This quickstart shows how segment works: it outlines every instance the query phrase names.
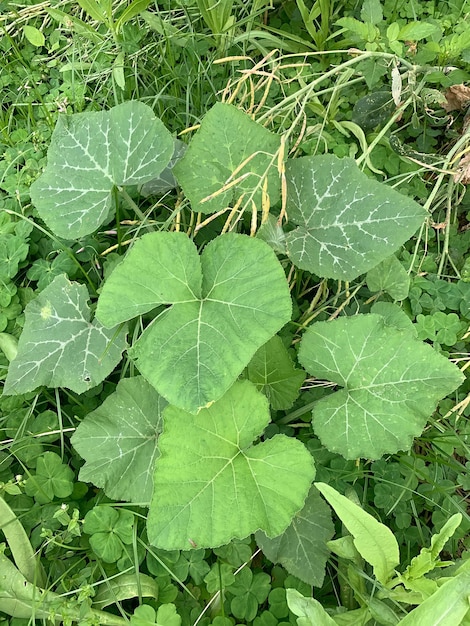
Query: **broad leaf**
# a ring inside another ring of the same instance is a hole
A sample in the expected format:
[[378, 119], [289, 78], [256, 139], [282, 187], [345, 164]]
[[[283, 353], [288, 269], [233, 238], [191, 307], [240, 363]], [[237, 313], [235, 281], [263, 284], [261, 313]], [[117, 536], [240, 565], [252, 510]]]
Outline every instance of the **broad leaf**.
[[139, 240], [105, 283], [98, 303], [97, 316], [104, 324], [110, 326], [148, 311], [161, 304], [172, 304], [171, 309], [165, 311], [147, 328], [130, 353], [141, 373], [171, 403], [193, 413], [220, 398], [239, 376], [256, 351], [291, 318], [291, 301], [285, 274], [273, 251], [262, 241], [242, 235], [228, 234], [218, 237], [207, 245], [200, 258], [194, 244], [182, 233], [161, 233], [149, 233]]
[[387, 293], [395, 300], [401, 301], [408, 297], [410, 282], [410, 277], [406, 270], [394, 255], [392, 255], [367, 272], [366, 280], [368, 288], [373, 292], [378, 292], [382, 291]]
[[268, 559], [274, 563], [281, 563], [289, 573], [299, 578], [304, 582], [310, 585], [321, 586], [325, 575], [325, 568], [329, 553], [326, 542], [330, 540], [335, 532], [329, 508], [320, 496], [316, 488], [312, 487], [302, 510], [295, 515], [291, 523], [284, 533], [270, 540], [263, 532], [256, 533], [256, 542]]
[[381, 315], [370, 314], [339, 318], [330, 322], [316, 322], [304, 333], [298, 359], [310, 374], [318, 378], [333, 381], [344, 388], [319, 400], [313, 410], [313, 430], [328, 449], [350, 459], [361, 457], [376, 459], [387, 453], [410, 448], [413, 438], [421, 433], [428, 418], [433, 412], [438, 401], [456, 389], [464, 379], [458, 368], [428, 345], [414, 339], [408, 329], [401, 331], [387, 324]]
[[141, 185], [159, 175], [171, 159], [174, 142], [169, 132], [148, 106], [136, 101], [121, 104], [107, 111], [82, 113], [59, 117], [48, 152], [48, 163], [45, 171], [31, 187], [31, 198], [41, 217], [57, 236], [69, 239], [77, 239], [93, 232], [108, 219], [112, 206], [112, 191], [115, 186]]
[[126, 327], [106, 329], [96, 320], [90, 321], [90, 312], [87, 302], [89, 296], [86, 286], [70, 282], [65, 275], [60, 275], [33, 300], [25, 307], [25, 323], [18, 345], [17, 354], [10, 364], [3, 394], [19, 394], [31, 391], [42, 385], [53, 387], [65, 387], [77, 393], [81, 393], [97, 385], [105, 379], [119, 362], [125, 346]]
[[90, 482], [103, 489], [107, 496], [112, 499], [148, 504], [152, 496], [155, 460], [158, 456], [157, 440], [161, 430], [161, 412], [167, 403], [141, 376], [119, 381], [115, 392], [108, 397], [100, 407], [88, 414], [78, 427], [71, 440], [74, 447], [87, 463], [80, 469], [79, 479], [85, 482]]
[[311, 597], [304, 597], [300, 592], [295, 589], [286, 589], [286, 597], [288, 606], [291, 612], [298, 617], [297, 622], [298, 626], [337, 626], [337, 622], [328, 614], [319, 601]]
[[287, 234], [287, 244], [288, 254], [296, 266], [323, 277], [347, 280], [352, 280], [392, 254], [397, 248], [413, 235], [427, 214], [424, 208], [414, 201], [391, 188], [368, 177], [359, 170], [353, 160], [348, 158], [340, 159], [332, 154], [289, 160], [286, 165], [286, 174], [288, 187], [287, 210], [290, 222], [297, 224], [297, 228]]
[[252, 120], [248, 115], [229, 104], [217, 103], [212, 107], [203, 120], [200, 128], [192, 140], [186, 153], [174, 168], [174, 173], [189, 200], [194, 211], [208, 213], [218, 211], [234, 204], [243, 196], [242, 203], [247, 203], [251, 211], [251, 200], [261, 210], [263, 184], [267, 178], [267, 193], [273, 206], [281, 196], [276, 154], [280, 147], [280, 136], [274, 134]]
[[305, 371], [295, 368], [287, 350], [284, 345], [281, 338], [276, 335], [260, 348], [253, 357], [248, 366], [246, 372], [247, 378], [255, 384], [257, 388], [265, 394], [274, 410], [288, 409], [298, 396], [300, 388], [305, 379]]
[[391, 530], [379, 522], [359, 506], [327, 484], [319, 482], [314, 484], [321, 493], [325, 497], [354, 539], [354, 545], [365, 561], [372, 565], [374, 574], [378, 581], [385, 585], [392, 575], [395, 567], [399, 562], [399, 546]]
[[149, 512], [147, 529], [150, 542], [158, 547], [166, 550], [211, 547], [225, 544], [234, 538], [243, 538], [260, 529], [270, 537], [277, 536], [285, 530], [293, 517], [302, 507], [314, 476], [313, 459], [300, 441], [279, 435], [253, 446], [253, 440], [261, 435], [270, 420], [267, 399], [248, 381], [241, 381], [234, 384], [221, 399], [195, 416], [170, 405], [163, 411], [164, 431], [159, 440], [160, 456], [156, 464], [154, 497]]

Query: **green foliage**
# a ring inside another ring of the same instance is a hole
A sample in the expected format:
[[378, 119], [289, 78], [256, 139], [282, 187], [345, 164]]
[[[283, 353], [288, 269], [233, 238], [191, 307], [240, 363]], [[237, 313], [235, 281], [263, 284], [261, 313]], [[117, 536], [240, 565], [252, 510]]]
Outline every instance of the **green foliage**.
[[[32, 3], [0, 7], [0, 377], [7, 381], [0, 399], [0, 536], [0, 624], [15, 626], [37, 622], [190, 626], [353, 624], [467, 623], [469, 521], [462, 495], [469, 485], [468, 366], [470, 309], [468, 201], [465, 157], [469, 145], [465, 109], [446, 110], [448, 99], [468, 83], [469, 38], [464, 3], [379, 0], [251, 2], [147, 1], [67, 0], [58, 7]], [[311, 485], [314, 474], [329, 503]]]

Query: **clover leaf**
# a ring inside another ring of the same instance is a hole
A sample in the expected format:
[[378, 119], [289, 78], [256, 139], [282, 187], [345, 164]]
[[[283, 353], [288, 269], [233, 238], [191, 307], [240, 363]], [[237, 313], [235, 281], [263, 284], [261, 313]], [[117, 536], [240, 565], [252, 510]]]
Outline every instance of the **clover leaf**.
[[63, 464], [60, 457], [56, 454], [52, 452], [46, 452], [37, 459], [36, 473], [28, 478], [25, 485], [25, 490], [28, 495], [33, 496], [37, 502], [44, 504], [52, 501], [54, 497], [61, 498], [67, 498], [73, 492], [73, 484], [74, 472], [67, 465]]
[[131, 544], [133, 540], [133, 531], [134, 517], [132, 513], [124, 509], [117, 510], [110, 506], [105, 505], [103, 506], [96, 506], [87, 513], [84, 519], [83, 527], [83, 531], [90, 536], [90, 545], [97, 556], [107, 563], [113, 563], [119, 560], [123, 554], [125, 545]]
[[172, 304], [144, 332], [130, 352], [143, 376], [171, 403], [191, 412], [196, 412], [209, 403], [218, 400], [239, 376], [256, 351], [291, 318], [291, 300], [285, 274], [273, 251], [264, 241], [233, 233], [220, 236], [208, 244], [200, 256], [193, 242], [183, 233], [159, 232], [145, 235], [138, 241], [106, 281], [99, 299], [96, 316], [108, 328], [164, 304]]
[[282, 434], [253, 446], [253, 440], [261, 435], [270, 420], [267, 399], [247, 380], [235, 383], [221, 399], [195, 416], [170, 405], [163, 411], [164, 429], [159, 441], [160, 456], [156, 463], [154, 494], [147, 522], [149, 542], [164, 550], [213, 547], [228, 543], [233, 538], [243, 538], [261, 528], [270, 537], [280, 535], [289, 524], [293, 515], [302, 508], [314, 475], [313, 459], [302, 443]]

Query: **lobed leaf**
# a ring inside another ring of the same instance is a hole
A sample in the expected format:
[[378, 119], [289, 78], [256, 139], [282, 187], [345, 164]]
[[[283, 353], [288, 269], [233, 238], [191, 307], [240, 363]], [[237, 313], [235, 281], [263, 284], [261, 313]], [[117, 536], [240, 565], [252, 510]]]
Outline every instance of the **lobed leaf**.
[[459, 369], [430, 346], [415, 339], [408, 329], [402, 330], [389, 326], [381, 315], [367, 314], [332, 321], [313, 323], [303, 336], [299, 353], [299, 360], [310, 374], [318, 378], [333, 381], [344, 388], [319, 400], [313, 410], [313, 430], [328, 449], [343, 455], [347, 460], [361, 457], [376, 459], [387, 453], [409, 448], [413, 438], [421, 433], [427, 420], [434, 410], [438, 401], [456, 389], [464, 379]]
[[298, 226], [286, 235], [288, 254], [296, 266], [322, 277], [344, 280], [352, 280], [367, 271], [392, 254], [401, 245], [415, 233], [427, 214], [424, 208], [411, 199], [363, 174], [351, 158], [340, 159], [332, 154], [287, 160], [286, 175], [288, 187], [287, 211], [290, 221]]
[[256, 542], [268, 559], [274, 563], [281, 563], [288, 572], [308, 584], [320, 587], [323, 583], [326, 563], [330, 553], [325, 544], [333, 537], [334, 529], [330, 509], [320, 496], [316, 488], [312, 487], [303, 508], [295, 515], [287, 529], [280, 535], [270, 539], [260, 531], [256, 533]]
[[31, 198], [41, 217], [57, 236], [69, 239], [78, 239], [93, 232], [108, 219], [112, 206], [112, 191], [115, 186], [141, 185], [159, 175], [171, 159], [174, 143], [170, 133], [147, 105], [136, 101], [129, 101], [114, 107], [108, 111], [82, 113], [59, 117], [48, 152], [48, 160], [46, 169], [30, 188]]
[[99, 300], [96, 315], [106, 325], [110, 326], [148, 311], [161, 304], [172, 304], [144, 332], [130, 352], [143, 376], [171, 403], [190, 412], [195, 412], [221, 397], [239, 376], [257, 350], [291, 318], [291, 300], [285, 274], [274, 253], [267, 244], [259, 240], [232, 233], [220, 236], [207, 245], [200, 258], [194, 244], [182, 233], [149, 233], [137, 242], [121, 264], [117, 266], [103, 287]]
[[166, 550], [214, 547], [228, 543], [232, 538], [243, 538], [259, 529], [271, 537], [277, 536], [286, 529], [292, 518], [302, 507], [314, 476], [313, 459], [301, 442], [279, 434], [254, 446], [252, 441], [261, 435], [270, 420], [267, 399], [247, 380], [234, 384], [221, 399], [195, 416], [173, 406], [168, 406], [163, 413], [164, 431], [159, 440], [160, 456], [156, 463], [154, 495], [149, 512], [147, 526], [149, 541], [158, 547]]
[[153, 490], [153, 474], [158, 451], [157, 440], [162, 428], [161, 412], [167, 403], [141, 376], [125, 379], [119, 382], [114, 393], [107, 397], [101, 406], [87, 415], [77, 428], [71, 439], [73, 446], [86, 461], [80, 470], [79, 480], [90, 482], [103, 489], [110, 499], [149, 504]]
[[241, 198], [251, 206], [251, 200], [261, 210], [263, 183], [267, 180], [267, 192], [272, 206], [279, 200], [280, 194], [279, 176], [276, 166], [276, 154], [281, 144], [280, 136], [274, 134], [252, 120], [248, 115], [231, 105], [223, 103], [216, 103], [205, 116], [185, 155], [175, 166], [174, 173], [184, 192], [190, 201], [193, 211], [208, 213], [218, 211], [233, 205]]
[[60, 275], [32, 301], [25, 307], [25, 324], [18, 344], [16, 357], [10, 363], [3, 393], [7, 395], [25, 393], [43, 385], [51, 387], [65, 387], [77, 393], [81, 393], [97, 385], [105, 379], [119, 362], [125, 346], [126, 327], [106, 329], [96, 320], [90, 322], [90, 311], [87, 304], [88, 292], [84, 285], [70, 282], [65, 275]]

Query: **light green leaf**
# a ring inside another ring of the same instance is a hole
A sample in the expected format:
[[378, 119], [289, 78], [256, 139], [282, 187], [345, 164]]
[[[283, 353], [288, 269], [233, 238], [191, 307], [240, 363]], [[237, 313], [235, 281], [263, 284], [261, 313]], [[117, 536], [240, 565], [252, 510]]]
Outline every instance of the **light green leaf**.
[[344, 388], [319, 400], [313, 409], [313, 429], [327, 448], [349, 459], [360, 457], [378, 459], [384, 454], [410, 448], [413, 438], [419, 435], [438, 401], [456, 389], [464, 379], [458, 368], [428, 345], [413, 338], [408, 329], [401, 331], [388, 325], [382, 316], [374, 314], [340, 318], [329, 322], [318, 322], [309, 327], [303, 337], [299, 353], [299, 360], [309, 373], [317, 378], [333, 381]]
[[389, 302], [384, 302], [380, 301], [373, 304], [371, 308], [371, 313], [375, 313], [381, 315], [384, 319], [386, 325], [393, 327], [399, 330], [404, 330], [409, 332], [413, 337], [417, 338], [417, 333], [415, 325], [402, 308], [397, 304]]
[[299, 394], [300, 388], [305, 379], [306, 373], [302, 370], [296, 369], [280, 337], [276, 335], [265, 344], [255, 353], [246, 370], [246, 377], [255, 384], [257, 388], [265, 394], [274, 410], [289, 409]]
[[367, 272], [366, 280], [368, 288], [373, 292], [377, 292], [382, 291], [387, 293], [395, 300], [401, 301], [408, 297], [410, 282], [410, 277], [403, 266], [394, 255], [392, 255]]
[[337, 624], [328, 614], [323, 607], [320, 602], [313, 598], [304, 597], [300, 592], [294, 589], [286, 589], [286, 597], [288, 606], [291, 612], [299, 618], [297, 622], [299, 626], [337, 626]]
[[288, 253], [295, 265], [323, 277], [347, 280], [352, 280], [370, 269], [389, 256], [417, 230], [428, 213], [414, 201], [391, 188], [368, 177], [359, 170], [353, 160], [348, 158], [340, 159], [333, 155], [321, 155], [287, 160], [286, 173], [288, 187], [287, 206], [288, 219], [299, 227], [287, 234], [287, 245]]
[[312, 487], [302, 510], [294, 516], [290, 525], [280, 536], [270, 539], [262, 532], [256, 533], [256, 542], [268, 559], [274, 563], [281, 563], [289, 573], [299, 578], [304, 582], [310, 585], [321, 586], [324, 578], [326, 562], [329, 556], [329, 551], [326, 546], [326, 542], [332, 538], [334, 531], [330, 510], [316, 489]]
[[[193, 138], [185, 155], [175, 166], [174, 173], [191, 203], [193, 211], [209, 213], [221, 210], [236, 203], [243, 194], [243, 202], [251, 209], [251, 199], [260, 210], [264, 182], [267, 177], [267, 192], [272, 206], [280, 198], [280, 186], [277, 168], [276, 152], [280, 149], [280, 136], [273, 134], [252, 120], [248, 115], [229, 104], [217, 103], [208, 112], [202, 122], [200, 128]], [[245, 177], [233, 186], [229, 184], [241, 177]]]
[[33, 390], [42, 385], [53, 387], [65, 387], [77, 393], [82, 393], [100, 383], [114, 368], [120, 360], [125, 346], [126, 328], [106, 330], [96, 319], [90, 323], [90, 312], [87, 304], [88, 292], [86, 286], [70, 282], [64, 275], [60, 275], [33, 300], [25, 307], [25, 323], [18, 345], [18, 353], [10, 364], [3, 393], [7, 395], [25, 393]]
[[361, 18], [364, 22], [368, 22], [375, 25], [381, 22], [383, 18], [383, 14], [382, 5], [380, 0], [364, 0], [361, 11]]
[[83, 531], [90, 536], [90, 544], [95, 554], [108, 563], [113, 563], [120, 559], [123, 552], [123, 544], [131, 545], [133, 541], [133, 532], [134, 516], [132, 512], [125, 509], [120, 509], [119, 511], [108, 505], [96, 506], [85, 515], [83, 526]]
[[29, 42], [36, 47], [41, 47], [45, 45], [45, 38], [43, 33], [38, 29], [34, 27], [26, 24], [23, 28], [24, 35]]
[[412, 559], [411, 563], [404, 572], [403, 578], [407, 580], [418, 579], [434, 569], [438, 563], [439, 555], [447, 542], [454, 534], [462, 520], [462, 514], [454, 514], [444, 525], [440, 532], [432, 536], [431, 541], [431, 546], [422, 548], [419, 554]]
[[418, 41], [425, 38], [429, 37], [435, 33], [438, 29], [438, 25], [425, 22], [410, 22], [401, 28], [398, 34], [397, 39], [403, 41]]
[[167, 402], [141, 377], [120, 380], [115, 392], [108, 397], [100, 407], [88, 414], [78, 427], [71, 440], [75, 449], [87, 461], [80, 470], [79, 479], [85, 482], [90, 482], [103, 489], [107, 496], [112, 499], [148, 504], [152, 496], [154, 466], [158, 454], [157, 440], [161, 430], [161, 413]]
[[115, 29], [118, 34], [121, 30], [123, 25], [138, 15], [148, 7], [152, 0], [133, 0], [123, 11], [117, 19], [115, 25]]
[[399, 622], [398, 626], [428, 626], [432, 625], [445, 626], [458, 626], [467, 614], [470, 609], [469, 595], [470, 583], [470, 571], [465, 571], [446, 582], [431, 596]]
[[45, 172], [31, 185], [31, 198], [41, 217], [57, 236], [69, 239], [78, 239], [93, 232], [108, 219], [112, 206], [112, 191], [115, 186], [141, 185], [159, 175], [168, 163], [173, 151], [173, 139], [161, 121], [156, 118], [151, 108], [137, 101], [130, 101], [119, 105], [107, 111], [82, 113], [59, 117], [48, 152], [48, 162]]
[[96, 0], [77, 0], [77, 1], [81, 8], [85, 10], [91, 18], [99, 22], [106, 22], [106, 15], [102, 8], [100, 3], [96, 2]]
[[232, 538], [243, 538], [260, 529], [272, 538], [285, 530], [293, 517], [302, 507], [314, 476], [313, 459], [301, 442], [279, 434], [254, 446], [252, 441], [261, 435], [270, 420], [267, 399], [248, 381], [242, 381], [234, 384], [221, 399], [195, 416], [170, 405], [163, 412], [164, 430], [159, 441], [161, 455], [156, 464], [154, 497], [149, 512], [147, 527], [150, 543], [166, 550], [189, 549], [194, 544], [200, 547], [214, 547], [228, 543]]
[[314, 483], [317, 488], [333, 508], [354, 539], [354, 545], [365, 561], [373, 567], [374, 574], [378, 581], [385, 585], [393, 574], [395, 566], [399, 564], [399, 546], [391, 530], [379, 522], [359, 506], [346, 497], [342, 495], [330, 486], [324, 483]]
[[93, 607], [97, 609], [102, 609], [112, 604], [128, 599], [142, 597], [149, 597], [157, 600], [159, 588], [157, 582], [149, 576], [139, 572], [138, 578], [134, 572], [130, 574], [121, 574], [106, 580], [95, 588], [96, 592], [93, 598]]
[[160, 233], [149, 233], [138, 241], [105, 283], [98, 303], [97, 316], [104, 324], [110, 326], [148, 311], [161, 304], [173, 304], [148, 327], [130, 352], [142, 374], [170, 403], [193, 412], [220, 398], [239, 376], [257, 350], [291, 318], [291, 301], [285, 274], [274, 253], [265, 242], [244, 235], [228, 234], [218, 237], [208, 244], [199, 258], [194, 244], [182, 233]]

